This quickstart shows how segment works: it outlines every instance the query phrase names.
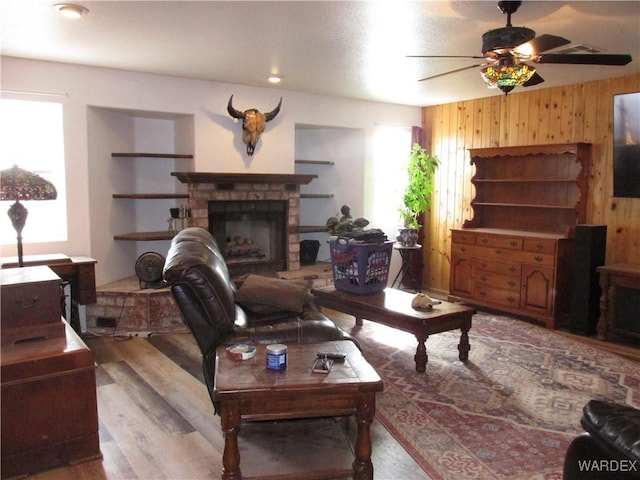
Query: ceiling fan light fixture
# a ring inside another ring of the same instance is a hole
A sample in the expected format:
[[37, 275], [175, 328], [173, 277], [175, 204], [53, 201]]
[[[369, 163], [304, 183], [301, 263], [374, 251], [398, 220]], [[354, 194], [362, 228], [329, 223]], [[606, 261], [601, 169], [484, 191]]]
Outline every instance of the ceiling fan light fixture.
[[64, 3], [54, 4], [54, 8], [63, 16], [67, 18], [74, 19], [78, 19], [90, 12], [89, 9], [83, 6], [75, 4]]
[[514, 87], [521, 86], [527, 82], [535, 73], [535, 68], [524, 63], [516, 64], [512, 62], [500, 62], [496, 64], [487, 65], [481, 69], [481, 74], [486, 83], [490, 86], [500, 88], [505, 94], [512, 90]]
[[508, 52], [523, 44], [532, 40], [535, 38], [535, 31], [525, 27], [504, 27], [491, 30], [483, 34], [482, 39], [482, 54], [488, 57], [495, 57]]

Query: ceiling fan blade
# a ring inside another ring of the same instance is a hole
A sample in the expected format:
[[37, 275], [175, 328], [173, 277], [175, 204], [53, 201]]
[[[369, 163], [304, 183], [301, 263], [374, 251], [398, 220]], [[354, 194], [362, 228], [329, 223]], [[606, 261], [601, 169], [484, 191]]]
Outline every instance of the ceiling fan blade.
[[533, 76], [526, 82], [521, 86], [526, 87], [537, 85], [545, 81], [544, 80], [537, 72], [534, 72]]
[[443, 59], [452, 58], [477, 59], [485, 59], [485, 57], [481, 56], [458, 56], [452, 55], [454, 56], [448, 55], [408, 55], [405, 57], [410, 58], [445, 58]]
[[543, 34], [526, 43], [532, 47], [532, 51], [536, 53], [541, 53], [546, 51], [552, 49], [571, 43], [570, 41], [562, 37], [547, 34]]
[[422, 78], [417, 81], [420, 82], [436, 78], [455, 73], [476, 68], [485, 64], [476, 64], [474, 65], [468, 66], [461, 68], [442, 73]]
[[632, 59], [631, 55], [623, 54], [543, 54], [531, 59], [536, 63], [574, 64], [605, 65], [616, 65], [620, 66], [628, 64]]

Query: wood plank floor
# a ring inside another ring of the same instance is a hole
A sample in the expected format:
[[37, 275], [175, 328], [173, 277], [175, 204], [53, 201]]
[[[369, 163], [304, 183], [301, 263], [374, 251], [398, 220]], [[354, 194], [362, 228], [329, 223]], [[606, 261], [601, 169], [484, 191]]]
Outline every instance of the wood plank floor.
[[[200, 357], [193, 337], [189, 333], [154, 336], [150, 341], [162, 343], [162, 352], [144, 338], [122, 341], [107, 336], [85, 340], [96, 356], [101, 449], [104, 459], [60, 468], [32, 475], [32, 480], [209, 479], [220, 478], [223, 443], [219, 417], [214, 415], [212, 405], [205, 386], [201, 381], [202, 373], [199, 363], [192, 360]], [[351, 462], [354, 426], [350, 425], [346, 436], [335, 424], [325, 421], [307, 425], [297, 424], [294, 429], [285, 423], [243, 426], [241, 433], [241, 453], [243, 473], [274, 473], [283, 469], [312, 468]], [[430, 479], [380, 423], [372, 423], [373, 460], [376, 480], [407, 479]], [[640, 349], [564, 333], [571, 338], [640, 361]], [[353, 317], [328, 310], [327, 314], [348, 330], [354, 321]], [[290, 431], [303, 432], [303, 441]]]
[[[124, 341], [108, 337], [84, 339], [95, 355], [97, 364], [97, 384], [101, 450], [103, 459], [55, 469], [31, 475], [32, 480], [199, 479], [221, 478], [223, 442], [219, 417], [214, 415], [212, 404], [205, 386], [200, 380], [203, 371], [187, 359], [174, 358], [184, 369], [143, 337]], [[279, 478], [291, 472], [324, 469], [329, 465], [349, 467], [353, 458], [352, 447], [356, 428], [352, 420], [345, 434], [342, 423], [332, 419], [297, 422], [274, 422], [245, 425], [240, 432], [242, 475], [272, 474]], [[373, 460], [376, 479], [430, 479], [380, 423], [372, 423]], [[191, 334], [163, 334], [155, 340], [163, 343], [163, 350], [190, 351], [197, 355], [197, 347]]]

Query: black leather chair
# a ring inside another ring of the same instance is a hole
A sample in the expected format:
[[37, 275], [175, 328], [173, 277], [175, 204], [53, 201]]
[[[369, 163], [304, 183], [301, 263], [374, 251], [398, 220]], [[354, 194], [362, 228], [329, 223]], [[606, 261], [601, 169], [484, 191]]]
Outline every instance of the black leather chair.
[[195, 338], [203, 357], [203, 371], [206, 384], [213, 402], [213, 378], [216, 350], [219, 345], [242, 343], [250, 344], [295, 343], [312, 343], [336, 340], [350, 340], [357, 344], [356, 340], [341, 329], [315, 306], [311, 295], [305, 298], [298, 311], [274, 308], [271, 304], [264, 312], [257, 308], [244, 308], [236, 302], [237, 288], [231, 278], [225, 261], [213, 236], [203, 228], [191, 227], [181, 231], [174, 237], [166, 259], [163, 271], [164, 280], [171, 286], [172, 293], [183, 315], [185, 321]]
[[574, 438], [568, 449], [565, 458], [563, 476], [564, 480], [640, 479], [640, 411], [632, 406], [613, 403], [597, 400], [591, 400], [584, 407], [581, 423], [586, 432]]

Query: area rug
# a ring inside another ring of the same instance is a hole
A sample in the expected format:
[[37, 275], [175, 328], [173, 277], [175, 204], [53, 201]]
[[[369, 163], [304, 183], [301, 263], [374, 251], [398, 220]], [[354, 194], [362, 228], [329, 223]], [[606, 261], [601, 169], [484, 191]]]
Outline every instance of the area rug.
[[447, 332], [430, 337], [427, 343], [429, 359], [426, 373], [416, 373], [413, 357], [416, 346], [413, 336], [368, 321], [356, 328], [352, 319], [335, 319], [360, 341], [366, 357], [384, 380], [385, 391], [377, 397], [376, 417], [405, 448], [421, 467], [435, 480], [494, 479], [561, 479], [565, 452], [572, 438], [582, 430], [579, 423], [583, 407], [592, 397], [640, 406], [640, 364], [590, 346], [561, 334], [514, 318], [479, 313], [474, 316], [470, 336], [471, 350], [468, 362], [459, 362], [457, 348], [460, 332]]
[[[579, 423], [583, 406], [592, 398], [605, 399], [640, 407], [640, 363], [609, 353], [562, 334], [511, 317], [479, 313], [474, 316], [470, 337], [471, 349], [468, 362], [458, 361], [459, 332], [447, 332], [431, 336], [427, 342], [428, 361], [426, 373], [416, 373], [413, 356], [416, 348], [414, 336], [365, 320], [363, 327], [356, 327], [352, 316], [334, 316], [335, 322], [358, 339], [368, 360], [384, 380], [384, 391], [377, 396], [376, 417], [433, 480], [561, 480], [565, 452], [572, 438], [582, 431]], [[202, 373], [199, 353], [194, 341], [177, 345], [162, 334], [148, 340], [202, 382]]]

